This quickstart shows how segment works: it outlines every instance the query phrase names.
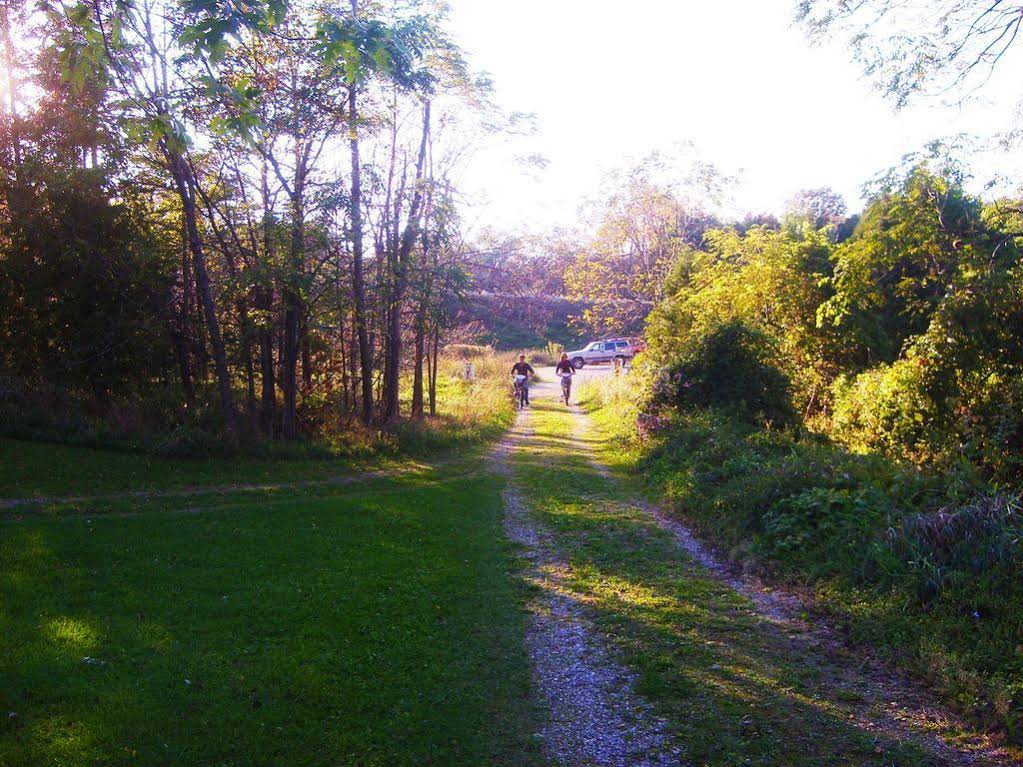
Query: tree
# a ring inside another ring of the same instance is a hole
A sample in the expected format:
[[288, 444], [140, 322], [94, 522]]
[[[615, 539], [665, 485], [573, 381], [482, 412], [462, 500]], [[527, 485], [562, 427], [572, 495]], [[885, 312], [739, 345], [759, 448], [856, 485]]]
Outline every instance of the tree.
[[926, 3], [908, 0], [802, 0], [797, 4], [796, 17], [816, 39], [835, 34], [846, 36], [865, 73], [901, 108], [917, 95], [957, 95], [961, 98], [969, 96], [984, 85], [996, 67], [1018, 46], [1020, 28], [1023, 23], [1023, 3], [998, 0], [936, 0]]
[[655, 359], [674, 359], [689, 345], [691, 337], [701, 336], [721, 324], [734, 321], [769, 338], [778, 356], [777, 363], [791, 380], [803, 410], [816, 410], [836, 371], [832, 355], [834, 339], [816, 323], [819, 306], [828, 296], [825, 283], [831, 272], [831, 244], [821, 231], [805, 224], [801, 229], [790, 227], [780, 230], [756, 227], [744, 233], [732, 229], [712, 230], [705, 235], [705, 250], [693, 250], [678, 260], [665, 285], [665, 296], [647, 320], [647, 339]]
[[803, 189], [791, 198], [786, 205], [786, 217], [791, 220], [808, 222], [815, 229], [838, 225], [844, 220], [847, 208], [846, 204], [842, 196], [830, 188]]
[[172, 27], [170, 20], [179, 16], [178, 10], [151, 3], [120, 2], [70, 6], [62, 1], [46, 8], [51, 23], [57, 27], [56, 46], [73, 81], [83, 82], [90, 77], [104, 79], [118, 96], [123, 119], [137, 139], [148, 140], [179, 198], [195, 281], [214, 358], [223, 418], [230, 440], [237, 440], [237, 427], [231, 375], [200, 225], [200, 209], [185, 110], [192, 89], [176, 75], [187, 59], [221, 58], [226, 49], [228, 36], [246, 29], [265, 29], [273, 25], [284, 7], [275, 1], [247, 4], [242, 8], [228, 4], [206, 3], [186, 4], [183, 23]]
[[925, 331], [937, 306], [944, 300], [963, 260], [964, 249], [988, 236], [980, 218], [981, 206], [955, 182], [931, 173], [925, 166], [912, 170], [908, 176], [879, 195], [864, 212], [855, 236], [835, 250], [834, 295], [821, 308], [821, 323], [840, 327], [850, 356], [847, 362], [861, 367], [898, 358], [909, 340]]
[[588, 305], [578, 320], [584, 327], [597, 334], [636, 332], [651, 309], [661, 297], [665, 279], [672, 265], [686, 249], [701, 244], [705, 232], [717, 225], [716, 219], [695, 203], [684, 201], [667, 189], [643, 177], [631, 179], [626, 187], [610, 197], [595, 236], [564, 273], [568, 297]]

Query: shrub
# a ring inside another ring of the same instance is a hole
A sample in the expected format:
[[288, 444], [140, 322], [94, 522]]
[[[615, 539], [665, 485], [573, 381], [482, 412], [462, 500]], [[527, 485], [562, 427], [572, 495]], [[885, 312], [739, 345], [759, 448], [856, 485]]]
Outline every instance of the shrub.
[[152, 452], [159, 456], [181, 458], [205, 458], [224, 451], [224, 441], [217, 435], [197, 426], [186, 424], [177, 427], [153, 447]]
[[832, 436], [859, 451], [878, 450], [890, 455], [946, 468], [959, 463], [968, 463], [999, 479], [1018, 480], [1023, 473], [1023, 381], [1018, 371], [984, 366], [969, 372], [949, 363], [947, 354], [927, 337], [911, 349], [908, 355], [890, 364], [880, 365], [851, 378], [841, 376], [833, 386], [834, 406], [831, 422]]
[[935, 512], [914, 514], [905, 518], [899, 526], [889, 529], [888, 538], [891, 551], [908, 566], [914, 592], [921, 603], [929, 603], [942, 594], [945, 583], [961, 574], [975, 576], [1003, 567], [1011, 568], [1019, 562], [1022, 554], [1023, 518], [1020, 513], [1019, 496], [997, 495], [979, 495], [959, 507], [945, 507]]
[[817, 605], [836, 619], [854, 642], [870, 643], [927, 679], [948, 700], [986, 726], [1003, 728], [1012, 740], [1023, 743], [1023, 669], [1020, 665], [1023, 592], [1023, 516], [1018, 495], [985, 493], [975, 474], [928, 471], [875, 454], [855, 454], [820, 436], [794, 430], [765, 430], [716, 410], [707, 409], [677, 414], [640, 437], [635, 402], [624, 382], [588, 386], [586, 392], [598, 406], [595, 417], [614, 449], [606, 454], [612, 463], [637, 470], [688, 522], [723, 548], [736, 562], [812, 588]]
[[785, 559], [817, 577], [845, 573], [858, 582], [868, 581], [876, 570], [876, 559], [879, 553], [878, 531], [888, 528], [893, 510], [892, 499], [877, 487], [866, 485], [856, 488], [817, 486], [808, 488], [775, 504], [765, 516], [762, 549], [772, 558]]
[[879, 449], [889, 454], [908, 453], [912, 458], [921, 459], [937, 450], [937, 435], [929, 432], [937, 423], [937, 414], [925, 391], [925, 367], [911, 360], [903, 359], [889, 365], [880, 365], [853, 378], [839, 377], [834, 386], [834, 408], [832, 420], [833, 434], [842, 441], [859, 450]]
[[654, 390], [655, 401], [673, 406], [683, 413], [707, 407], [723, 409], [739, 415], [745, 420], [783, 426], [794, 424], [797, 419], [791, 403], [789, 379], [771, 362], [770, 346], [767, 337], [735, 320], [712, 328], [687, 339], [676, 357], [663, 373]]

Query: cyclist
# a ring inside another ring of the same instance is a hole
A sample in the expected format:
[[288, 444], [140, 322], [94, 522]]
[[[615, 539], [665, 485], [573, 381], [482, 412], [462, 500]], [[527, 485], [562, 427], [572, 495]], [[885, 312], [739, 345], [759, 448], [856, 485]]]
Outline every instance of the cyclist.
[[526, 361], [525, 355], [520, 355], [517, 363], [512, 366], [511, 373], [512, 376], [525, 376], [522, 383], [524, 399], [524, 405], [529, 406], [529, 377], [535, 374], [534, 370]]
[[576, 368], [572, 364], [568, 357], [567, 353], [563, 353], [556, 367], [556, 374], [561, 378], [562, 388], [566, 405], [569, 403], [572, 375], [576, 372]]

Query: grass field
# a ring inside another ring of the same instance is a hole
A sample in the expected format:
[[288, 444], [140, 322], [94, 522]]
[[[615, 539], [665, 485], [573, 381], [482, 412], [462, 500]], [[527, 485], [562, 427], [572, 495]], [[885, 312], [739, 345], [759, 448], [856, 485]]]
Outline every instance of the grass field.
[[501, 482], [480, 470], [487, 443], [508, 424], [511, 414], [501, 362], [491, 359], [477, 383], [465, 382], [453, 367], [441, 378], [441, 418], [395, 433], [387, 447], [333, 458], [209, 457], [201, 460], [6, 439], [0, 445], [0, 590], [0, 766], [9, 767], [96, 765], [360, 765], [529, 765], [538, 760], [529, 666], [522, 644], [524, 617], [512, 557], [501, 533]]
[[[529, 702], [529, 670], [521, 645], [522, 619], [500, 530], [499, 481], [450, 467], [308, 496], [297, 490], [278, 500], [236, 496], [208, 513], [176, 514], [168, 501], [141, 510], [137, 516], [23, 514], [0, 524], [0, 762], [6, 765], [423, 765], [530, 764], [533, 710]], [[131, 475], [134, 457], [106, 456], [111, 475]]]

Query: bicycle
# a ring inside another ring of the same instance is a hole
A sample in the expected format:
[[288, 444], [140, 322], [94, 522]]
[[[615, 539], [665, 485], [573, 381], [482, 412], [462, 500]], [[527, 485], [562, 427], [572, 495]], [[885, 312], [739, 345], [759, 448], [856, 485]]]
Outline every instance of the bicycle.
[[561, 382], [562, 396], [566, 406], [569, 406], [570, 402], [570, 398], [572, 378], [572, 373], [561, 373]]
[[514, 394], [517, 407], [521, 410], [528, 404], [527, 376], [523, 375], [514, 375]]

